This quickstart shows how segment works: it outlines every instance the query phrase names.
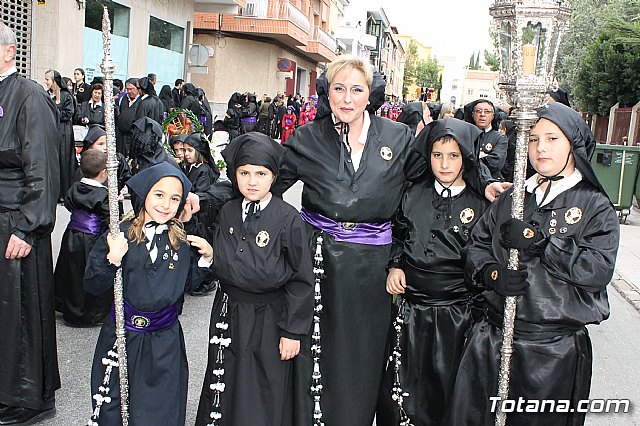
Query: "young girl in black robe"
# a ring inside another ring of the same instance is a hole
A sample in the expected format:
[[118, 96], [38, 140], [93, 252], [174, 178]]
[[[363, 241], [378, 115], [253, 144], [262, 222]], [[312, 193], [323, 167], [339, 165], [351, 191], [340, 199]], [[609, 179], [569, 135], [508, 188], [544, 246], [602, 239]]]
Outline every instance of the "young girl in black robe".
[[[390, 345], [393, 349], [383, 380], [377, 417], [378, 424], [398, 425], [408, 417], [414, 426], [441, 425], [465, 339], [464, 334], [472, 324], [472, 294], [465, 287], [462, 251], [469, 238], [470, 231], [489, 205], [488, 201], [465, 182], [465, 176], [475, 168], [474, 142], [481, 132], [477, 127], [453, 118], [434, 121], [427, 125], [411, 147], [431, 163], [425, 177], [412, 184], [405, 192], [393, 227], [394, 241], [386, 286], [390, 294], [398, 295], [396, 302], [399, 310], [390, 339]], [[399, 389], [409, 394], [398, 404]]]
[[[484, 316], [469, 332], [456, 379], [447, 425], [493, 425], [497, 409], [498, 380], [505, 296], [517, 296], [510, 376], [509, 399], [517, 402], [519, 410], [507, 413], [507, 424], [516, 426], [579, 425], [584, 423], [586, 413], [577, 411], [579, 401], [588, 398], [591, 378], [592, 352], [586, 324], [598, 324], [610, 315], [606, 288], [613, 275], [619, 240], [619, 227], [616, 213], [591, 167], [588, 154], [595, 143], [592, 133], [578, 112], [560, 103], [549, 103], [537, 110], [539, 120], [531, 130], [528, 147], [529, 161], [537, 173], [526, 181], [523, 220], [511, 218], [511, 190], [505, 191], [490, 207], [474, 228], [465, 253], [467, 284], [482, 293]], [[519, 249], [519, 271], [507, 269], [510, 248]], [[547, 406], [542, 413], [534, 405], [541, 400], [552, 400], [556, 403], [555, 411]]]
[[219, 225], [214, 235], [214, 267], [221, 284], [215, 299], [211, 316], [209, 356], [197, 417], [196, 425], [255, 426], [288, 426], [293, 424], [292, 400], [292, 360], [300, 351], [300, 339], [309, 332], [313, 314], [313, 272], [304, 223], [294, 208], [269, 192], [282, 160], [284, 148], [265, 134], [251, 132], [234, 139], [222, 153], [228, 168], [228, 175], [242, 196], [225, 204], [220, 212]]
[[[134, 203], [135, 218], [120, 225], [120, 234], [114, 237], [106, 233], [99, 239], [90, 254], [85, 275], [85, 288], [96, 295], [112, 288], [116, 270], [122, 267], [129, 388], [129, 422], [133, 425], [184, 425], [188, 382], [188, 370], [183, 333], [179, 322], [176, 304], [186, 291], [199, 284], [212, 262], [212, 248], [205, 239], [185, 234], [181, 219], [190, 219], [190, 207], [186, 208], [178, 220], [177, 215], [183, 210], [191, 184], [181, 171], [168, 163], [161, 163], [140, 171], [128, 181], [127, 186], [135, 194]], [[117, 360], [114, 356], [115, 329], [113, 315], [102, 325], [93, 361], [91, 382], [92, 390], [97, 393], [93, 396], [94, 414], [91, 420], [102, 425], [121, 425], [119, 382], [117, 368], [107, 375], [104, 360], [117, 366]]]
[[107, 178], [106, 163], [107, 155], [99, 150], [89, 150], [83, 154], [81, 161], [82, 179], [71, 186], [64, 199], [65, 206], [71, 213], [71, 218], [63, 237], [54, 275], [54, 282], [56, 297], [56, 309], [62, 313], [66, 324], [75, 327], [88, 327], [103, 323], [108, 314], [113, 300], [113, 295], [110, 291], [94, 296], [84, 290], [84, 276], [86, 261], [91, 250], [97, 240], [106, 228], [109, 217], [108, 191], [104, 184]]

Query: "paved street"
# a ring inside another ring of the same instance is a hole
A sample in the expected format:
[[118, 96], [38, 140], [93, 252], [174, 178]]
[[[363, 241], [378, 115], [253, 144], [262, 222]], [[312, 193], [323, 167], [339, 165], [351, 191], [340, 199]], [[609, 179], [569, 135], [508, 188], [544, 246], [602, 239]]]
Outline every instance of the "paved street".
[[[587, 426], [613, 425], [620, 426], [640, 426], [640, 409], [635, 408], [640, 402], [640, 360], [638, 340], [640, 333], [640, 313], [611, 286], [610, 297], [611, 317], [601, 325], [589, 327], [593, 343], [594, 363], [591, 399], [625, 398], [631, 400], [633, 412], [626, 414], [592, 414], [587, 417]], [[89, 383], [90, 366], [99, 329], [73, 329], [66, 326], [58, 319], [58, 348], [62, 387], [57, 393], [57, 412], [56, 417], [38, 424], [52, 426], [82, 425], [88, 420], [91, 408]], [[193, 424], [206, 361], [208, 323], [213, 295], [203, 297], [187, 297], [181, 321], [184, 330], [190, 370], [190, 378], [187, 414], [187, 425]], [[627, 225], [622, 226], [622, 240], [618, 263], [619, 269], [617, 278], [640, 283], [640, 214], [635, 211]], [[54, 236], [54, 252], [57, 252], [60, 238], [68, 220], [68, 214], [61, 206], [58, 210], [59, 217]], [[291, 203], [299, 207], [301, 185], [297, 185], [284, 197]]]

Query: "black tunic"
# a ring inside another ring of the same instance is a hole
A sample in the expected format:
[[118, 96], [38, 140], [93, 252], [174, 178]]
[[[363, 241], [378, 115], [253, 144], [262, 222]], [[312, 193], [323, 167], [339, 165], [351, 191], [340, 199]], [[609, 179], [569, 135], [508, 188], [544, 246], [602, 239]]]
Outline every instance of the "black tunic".
[[[188, 382], [188, 369], [183, 332], [179, 320], [170, 327], [161, 331], [145, 333], [126, 331], [129, 380], [129, 422], [133, 425], [184, 425]], [[177, 302], [187, 291], [197, 286], [209, 269], [197, 267], [198, 256], [187, 243], [182, 243], [177, 251], [172, 250], [166, 231], [161, 234], [156, 261], [152, 263], [145, 243], [137, 244], [130, 242], [128, 251], [122, 261], [124, 299], [140, 311], [155, 312]], [[108, 249], [105, 234], [97, 241], [89, 256], [85, 277], [85, 289], [94, 294], [100, 294], [112, 289], [116, 268], [106, 260]], [[105, 367], [101, 360], [113, 346], [115, 341], [115, 325], [110, 317], [102, 326], [96, 346], [91, 375], [91, 386], [92, 394], [96, 393], [104, 377]], [[114, 370], [110, 377], [109, 385], [112, 402], [103, 405], [100, 414], [99, 425], [121, 425], [118, 371]], [[121, 229], [125, 234], [131, 222], [121, 224]], [[173, 260], [174, 253], [179, 257], [177, 261]], [[164, 252], [168, 254], [167, 259], [163, 259]], [[173, 269], [168, 268], [170, 263], [174, 265]]]
[[[90, 251], [102, 232], [91, 234], [67, 228], [64, 233], [54, 275], [57, 311], [62, 312], [64, 320], [71, 325], [78, 326], [87, 326], [96, 325], [103, 322], [110, 311], [113, 300], [113, 293], [108, 291], [97, 296], [87, 293], [84, 289], [84, 277], [86, 262]], [[80, 210], [99, 216], [105, 230], [109, 219], [108, 193], [107, 188], [93, 186], [83, 182], [75, 182], [65, 196], [65, 206], [69, 211]]]
[[56, 143], [51, 136], [57, 134], [58, 112], [47, 93], [37, 84], [15, 73], [0, 82], [0, 103], [4, 113], [0, 120], [0, 242], [0, 249], [4, 254], [10, 235], [14, 234], [32, 245], [31, 254], [20, 260], [8, 260], [0, 255], [0, 274], [2, 281], [0, 288], [0, 325], [0, 341], [3, 347], [0, 353], [0, 403], [34, 409], [50, 408], [55, 390], [60, 387], [57, 360], [54, 308], [53, 275], [50, 234], [54, 226], [56, 203], [59, 191], [59, 168]]
[[[514, 348], [511, 370], [510, 398], [570, 400], [574, 409], [578, 399], [588, 398], [591, 370], [591, 345], [584, 325], [598, 323], [608, 318], [609, 310], [606, 288], [613, 275], [619, 239], [619, 227], [615, 211], [605, 195], [583, 180], [544, 206], [537, 208], [534, 195], [527, 193], [525, 198], [524, 221], [538, 223], [549, 241], [541, 257], [520, 256], [520, 266], [526, 268], [530, 285], [517, 301]], [[449, 420], [451, 425], [468, 424], [494, 424], [489, 397], [497, 395], [499, 356], [504, 298], [493, 291], [483, 291], [485, 318], [473, 327], [464, 351], [455, 385]], [[495, 259], [505, 266], [508, 260], [508, 251], [499, 244], [499, 226], [510, 217], [511, 190], [497, 199], [474, 229], [466, 253], [466, 274], [468, 284], [482, 291], [482, 271], [485, 264]], [[509, 413], [507, 422], [513, 425], [583, 424], [585, 413]]]
[[[322, 285], [322, 298], [324, 309], [321, 319], [322, 347], [321, 367], [324, 390], [321, 401], [325, 424], [332, 425], [370, 426], [373, 420], [385, 361], [385, 344], [391, 316], [391, 297], [385, 290], [386, 268], [392, 244], [378, 246], [335, 241], [333, 237], [325, 234], [322, 250], [326, 277]], [[354, 171], [349, 155], [345, 156], [345, 175], [343, 180], [337, 179], [340, 156], [340, 142], [331, 117], [327, 116], [298, 128], [284, 146], [288, 148], [280, 178], [274, 191], [281, 192], [298, 180], [303, 180], [302, 206], [339, 222], [385, 222], [390, 220], [398, 207], [406, 179], [405, 170], [409, 163], [409, 146], [414, 137], [407, 126], [371, 115], [371, 124], [358, 171]], [[296, 359], [295, 377], [296, 383], [296, 424], [312, 425], [313, 402], [309, 393], [313, 365], [310, 352], [310, 337]], [[381, 153], [383, 146], [391, 151], [391, 159], [385, 160]], [[320, 231], [309, 226], [313, 245]]]
[[502, 169], [505, 163], [507, 155], [508, 142], [507, 137], [495, 130], [490, 130], [482, 133], [478, 139], [476, 140], [477, 152], [481, 162], [485, 164], [489, 170], [493, 179], [498, 180], [502, 180]]
[[73, 83], [73, 92], [78, 104], [89, 101], [92, 94], [91, 85], [83, 81], [79, 86], [77, 83]]
[[[470, 231], [489, 205], [488, 201], [467, 187], [459, 194], [450, 198], [441, 197], [437, 192], [432, 180], [416, 183], [407, 190], [403, 198], [397, 220], [394, 224], [394, 243], [399, 249], [399, 259], [391, 263], [402, 268], [406, 273], [407, 289], [397, 300], [405, 299], [403, 307], [404, 323], [402, 328], [400, 378], [402, 389], [410, 395], [404, 398], [404, 408], [413, 425], [417, 426], [442, 424], [444, 412], [448, 403], [465, 339], [465, 334], [472, 323], [471, 304], [472, 295], [465, 285], [462, 251], [469, 238]], [[391, 397], [395, 378], [394, 363], [390, 362], [384, 375], [379, 407], [376, 419], [380, 425], [398, 425], [400, 421], [398, 405]], [[392, 332], [391, 346], [395, 345], [395, 332]]]
[[137, 112], [138, 107], [140, 103], [140, 98], [136, 98], [135, 102], [131, 103], [130, 97], [126, 95], [122, 97], [119, 107], [119, 113], [117, 117], [117, 124], [118, 130], [117, 134], [118, 138], [117, 143], [117, 151], [126, 156], [128, 155], [132, 133], [132, 128]]
[[72, 121], [74, 114], [74, 105], [72, 95], [67, 91], [62, 90], [60, 93], [60, 102], [55, 102], [59, 112], [59, 142], [58, 144], [60, 176], [60, 192], [59, 196], [63, 197], [69, 189], [78, 166], [76, 155], [74, 138], [72, 128]]
[[[211, 315], [210, 336], [217, 334], [216, 325], [220, 320], [222, 291], [229, 296], [227, 320], [231, 342], [224, 354], [224, 380], [226, 387], [221, 396], [221, 411], [225, 425], [288, 426], [293, 424], [292, 405], [292, 361], [281, 361], [278, 348], [280, 337], [300, 340], [309, 332], [313, 314], [313, 273], [304, 223], [295, 209], [280, 199], [273, 197], [265, 209], [246, 223], [242, 223], [242, 198], [232, 200], [221, 208], [219, 226], [214, 236], [214, 267], [222, 286], [216, 297]], [[208, 387], [214, 381], [212, 371], [216, 364], [217, 345], [211, 344], [209, 351], [209, 359], [204, 380], [196, 425], [209, 424], [212, 408], [212, 393]], [[265, 231], [268, 235], [266, 246], [260, 247], [258, 243], [259, 232], [263, 237]]]
[[[94, 124], [104, 125], [104, 109], [102, 104], [98, 105], [91, 105], [88, 101], [82, 103], [79, 105], [75, 115], [75, 123], [90, 126]], [[84, 118], [88, 118], [88, 123], [83, 123], [82, 120]]]
[[195, 216], [195, 221], [199, 230], [196, 234], [204, 238], [208, 238], [208, 234], [207, 230], [212, 227], [216, 218], [218, 209], [213, 202], [211, 195], [209, 194], [209, 190], [219, 177], [219, 173], [216, 168], [215, 170], [206, 163], [201, 163], [192, 165], [184, 164], [184, 171], [192, 184], [191, 192], [195, 193], [199, 197], [200, 205], [200, 210]]
[[161, 125], [164, 119], [165, 108], [163, 103], [157, 96], [153, 95], [147, 95], [146, 97], [142, 97], [135, 103], [139, 103], [135, 115], [134, 121], [144, 117], [148, 117], [154, 120]]

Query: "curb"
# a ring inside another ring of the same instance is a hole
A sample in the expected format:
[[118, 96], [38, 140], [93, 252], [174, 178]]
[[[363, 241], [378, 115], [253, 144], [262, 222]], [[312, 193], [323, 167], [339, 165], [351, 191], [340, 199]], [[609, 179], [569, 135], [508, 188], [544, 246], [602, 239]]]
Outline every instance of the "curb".
[[640, 312], [640, 292], [635, 286], [631, 285], [618, 274], [617, 273], [611, 283], [616, 290], [638, 311]]

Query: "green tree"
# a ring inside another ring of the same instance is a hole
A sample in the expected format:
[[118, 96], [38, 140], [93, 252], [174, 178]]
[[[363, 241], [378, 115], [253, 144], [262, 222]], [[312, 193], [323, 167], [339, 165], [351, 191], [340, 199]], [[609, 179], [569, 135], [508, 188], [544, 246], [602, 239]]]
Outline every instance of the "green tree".
[[634, 24], [618, 18], [611, 17], [606, 20], [606, 29], [611, 31], [614, 35], [616, 40], [622, 43], [633, 44], [640, 44], [640, 24], [638, 23]]
[[413, 84], [424, 85], [428, 87], [433, 87], [438, 88], [439, 69], [437, 59], [433, 57], [422, 59], [418, 57], [417, 49], [417, 45], [412, 39], [408, 45], [405, 60], [405, 67], [403, 85], [403, 95], [407, 97], [409, 87]]
[[402, 92], [403, 96], [408, 96], [408, 88], [416, 81], [417, 63], [418, 62], [417, 45], [414, 40], [410, 40], [407, 47], [407, 51], [405, 57], [405, 64], [403, 82], [403, 88]]
[[640, 79], [638, 79], [638, 70], [640, 70], [640, 44], [620, 43], [616, 38], [616, 34], [609, 30], [605, 30], [588, 46], [586, 54], [580, 64], [576, 74], [577, 79], [574, 94], [574, 98], [578, 107], [583, 111], [607, 116], [611, 107], [618, 102], [623, 106], [632, 106], [640, 100]]
[[484, 62], [487, 67], [492, 71], [497, 71], [499, 68], [499, 60], [496, 53], [492, 53], [485, 49], [484, 52]]
[[581, 62], [586, 55], [589, 46], [601, 32], [609, 18], [619, 18], [631, 23], [640, 21], [640, 0], [572, 0], [572, 14], [567, 32], [563, 37], [558, 57], [556, 75], [561, 85], [571, 93], [574, 93], [578, 79], [578, 72]]

